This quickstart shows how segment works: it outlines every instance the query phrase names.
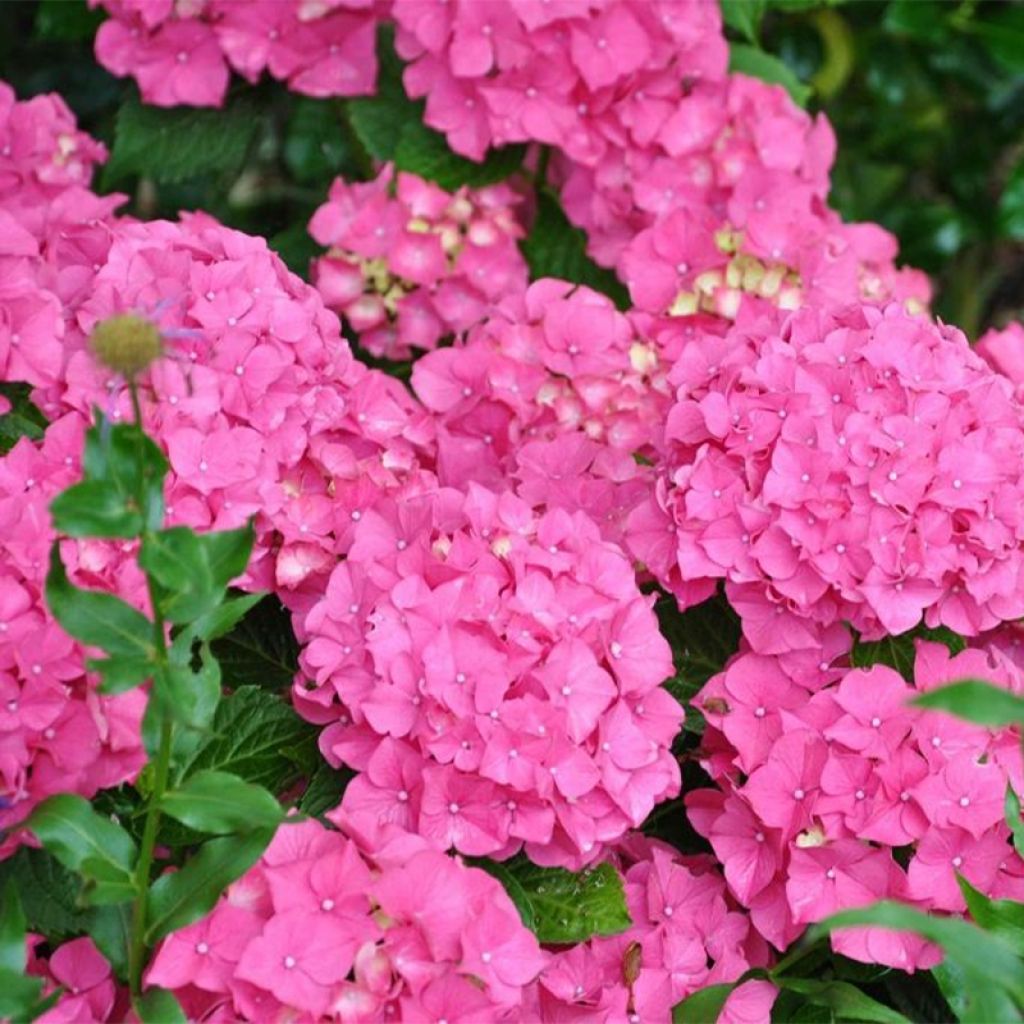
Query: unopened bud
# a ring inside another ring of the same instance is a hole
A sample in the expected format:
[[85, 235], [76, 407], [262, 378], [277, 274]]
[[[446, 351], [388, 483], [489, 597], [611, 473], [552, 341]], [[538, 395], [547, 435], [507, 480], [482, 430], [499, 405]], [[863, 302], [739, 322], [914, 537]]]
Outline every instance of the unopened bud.
[[128, 378], [133, 377], [145, 369], [155, 360], [161, 356], [163, 348], [161, 334], [154, 323], [136, 314], [128, 313], [110, 317], [96, 324], [89, 339], [92, 352], [104, 366]]

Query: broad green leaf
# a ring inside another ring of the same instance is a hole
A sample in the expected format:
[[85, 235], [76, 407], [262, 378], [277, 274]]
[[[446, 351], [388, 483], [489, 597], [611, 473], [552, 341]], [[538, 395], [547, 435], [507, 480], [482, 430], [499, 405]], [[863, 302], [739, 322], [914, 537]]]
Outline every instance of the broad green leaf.
[[1014, 847], [1020, 857], [1024, 857], [1024, 821], [1021, 814], [1021, 803], [1019, 798], [1012, 788], [1012, 784], [1008, 783], [1005, 799], [1005, 819], [1011, 831]]
[[606, 863], [574, 873], [560, 868], [541, 868], [521, 857], [503, 865], [519, 885], [532, 911], [537, 938], [543, 943], [568, 944], [582, 942], [592, 937], [617, 934], [629, 928], [632, 923], [626, 905], [622, 879], [612, 865]]
[[742, 35], [752, 44], [757, 45], [761, 21], [767, 7], [767, 0], [721, 0], [721, 10], [723, 21], [726, 27]]
[[914, 705], [927, 709], [944, 711], [959, 718], [981, 725], [992, 726], [1001, 726], [1024, 722], [1024, 700], [1007, 690], [995, 685], [979, 680], [963, 680], [928, 691], [915, 698]]
[[706, 986], [696, 991], [673, 1008], [673, 1024], [708, 1024], [717, 1020], [726, 1001], [738, 983], [720, 983]]
[[45, 594], [48, 606], [58, 622], [68, 634], [88, 645], [99, 647], [109, 654], [149, 660], [153, 655], [153, 625], [145, 616], [116, 596], [78, 588], [70, 583], [61, 559], [59, 542], [51, 547], [50, 569], [46, 579]]
[[208, 560], [198, 534], [188, 527], [178, 526], [147, 533], [138, 553], [138, 562], [141, 568], [157, 582], [157, 600], [161, 611], [167, 620], [176, 624], [186, 623], [215, 608], [220, 591], [215, 586]]
[[3, 902], [0, 908], [0, 970], [15, 972], [24, 971], [27, 961], [27, 948], [26, 944], [27, 922], [14, 880], [9, 879], [3, 889]]
[[0, 968], [0, 1020], [15, 1022], [27, 1021], [33, 1019], [38, 1011], [43, 987], [43, 978], [25, 975], [22, 970], [15, 971]]
[[251, 519], [245, 526], [232, 530], [209, 532], [198, 535], [200, 540], [212, 578], [217, 586], [225, 588], [235, 579], [245, 572], [250, 558], [255, 536]]
[[304, 741], [315, 742], [316, 730], [298, 716], [292, 707], [273, 694], [254, 687], [243, 687], [221, 700], [210, 727], [211, 735], [177, 769], [175, 778], [179, 780], [203, 769], [227, 772], [277, 792], [282, 792], [299, 778], [300, 773], [294, 761], [283, 752]]
[[299, 668], [298, 657], [299, 648], [292, 628], [290, 615], [275, 597], [271, 596], [260, 602], [228, 633], [214, 640], [211, 647], [221, 666], [225, 686], [234, 689], [245, 686], [257, 686], [266, 690], [283, 691], [289, 689]]
[[81, 896], [82, 903], [91, 906], [103, 906], [121, 904], [133, 900], [137, 892], [137, 887], [133, 876], [122, 868], [113, 864], [107, 860], [97, 857], [87, 857], [81, 864], [78, 870], [85, 880]]
[[[1004, 990], [977, 985], [972, 976], [963, 970], [958, 963], [947, 957], [943, 962], [932, 968], [931, 973], [940, 991], [961, 1024], [1008, 1024], [1020, 1021], [1021, 1016], [1009, 994]], [[941, 1019], [933, 1016], [918, 1018], [924, 1020]]]
[[122, 980], [127, 980], [128, 966], [128, 951], [130, 943], [132, 905], [127, 903], [97, 907], [90, 911], [87, 930], [99, 950], [111, 965], [117, 977]]
[[966, 878], [958, 874], [957, 880], [969, 911], [976, 924], [988, 932], [998, 935], [1014, 948], [1019, 956], [1024, 957], [1024, 904], [1010, 900], [992, 900], [973, 886]]
[[[255, 593], [227, 599], [210, 611], [188, 625], [188, 637], [208, 642], [217, 640], [234, 630], [252, 610], [258, 604], [268, 595], [261, 593]], [[289, 623], [288, 628], [290, 633], [291, 628]]]
[[34, 31], [37, 38], [54, 42], [69, 42], [85, 40], [91, 40], [104, 19], [102, 11], [90, 8], [85, 2], [69, 2], [69, 0], [41, 0], [36, 10]]
[[783, 86], [797, 105], [805, 106], [812, 92], [782, 60], [755, 47], [745, 44], [731, 44], [730, 49], [729, 71], [734, 73], [739, 72], [766, 82]]
[[22, 438], [37, 440], [41, 438], [47, 423], [45, 416], [31, 401], [29, 397], [31, 389], [28, 385], [14, 382], [0, 382], [0, 394], [11, 403], [10, 411], [0, 416], [0, 454], [6, 454]]
[[199, 668], [194, 668], [190, 660], [185, 664], [173, 661], [157, 667], [153, 677], [153, 688], [150, 699], [158, 701], [164, 712], [192, 729], [207, 730], [210, 726], [221, 697], [221, 677], [219, 665], [206, 644], [201, 646]]
[[121, 826], [98, 814], [84, 798], [71, 794], [59, 794], [48, 798], [36, 807], [24, 824], [45, 847], [66, 867], [82, 875], [87, 883], [83, 897], [88, 899], [90, 887], [99, 891], [99, 902], [110, 902], [105, 897], [111, 886], [131, 886], [131, 876], [137, 853], [134, 841]]
[[512, 145], [489, 151], [483, 162], [476, 162], [452, 152], [443, 135], [431, 129], [419, 120], [414, 120], [404, 126], [393, 157], [398, 170], [411, 172], [436, 183], [443, 189], [454, 191], [464, 185], [477, 188], [503, 181], [521, 168], [527, 147], [519, 145]]
[[80, 538], [133, 538], [139, 535], [145, 525], [142, 513], [136, 504], [127, 504], [122, 496], [106, 482], [86, 480], [68, 488], [56, 496], [51, 504], [51, 512], [55, 529], [61, 533]]
[[833, 1020], [841, 1021], [874, 1022], [878, 1024], [911, 1024], [904, 1015], [872, 998], [855, 986], [845, 981], [782, 977], [773, 979], [775, 984], [804, 996], [808, 1001], [828, 1009]]
[[0, 886], [11, 881], [19, 894], [29, 930], [45, 935], [52, 941], [61, 942], [86, 930], [89, 915], [79, 905], [81, 882], [77, 875], [65, 867], [48, 851], [23, 846], [11, 857], [0, 864]]
[[101, 693], [112, 695], [134, 688], [152, 676], [155, 666], [154, 661], [149, 658], [125, 656], [117, 656], [110, 658], [89, 659], [86, 663], [87, 668], [100, 674], [102, 680], [99, 689]]
[[143, 994], [137, 1005], [137, 1011], [142, 1024], [187, 1024], [188, 1019], [175, 996], [167, 990], [157, 987], [150, 987]]
[[321, 761], [309, 781], [297, 806], [301, 812], [312, 817], [319, 817], [339, 804], [349, 781], [354, 774], [346, 768], [336, 769], [325, 762]]
[[115, 140], [110, 159], [103, 175], [103, 186], [108, 189], [132, 175], [140, 175], [161, 183], [172, 183], [207, 175], [225, 178], [240, 172], [261, 119], [253, 102], [248, 96], [237, 96], [221, 108], [211, 109], [182, 106], [166, 108], [143, 104], [134, 95], [123, 104], [117, 116]]
[[393, 160], [404, 125], [422, 120], [420, 105], [408, 98], [402, 84], [402, 64], [395, 52], [393, 42], [393, 28], [382, 24], [378, 29], [377, 49], [378, 65], [378, 81], [374, 97], [349, 99], [345, 105], [345, 112], [354, 134], [369, 156], [381, 161]]
[[164, 812], [189, 827], [205, 833], [222, 834], [248, 831], [256, 828], [275, 827], [283, 818], [283, 811], [274, 796], [265, 788], [247, 782], [229, 773], [212, 770], [204, 770], [194, 774], [176, 789], [164, 795], [161, 805]]
[[546, 189], [538, 192], [536, 217], [527, 237], [521, 241], [520, 246], [530, 270], [531, 279], [552, 277], [587, 286], [610, 297], [621, 310], [629, 307], [629, 294], [612, 272], [595, 264], [586, 253], [586, 235], [569, 222], [557, 199]]
[[264, 828], [238, 835], [210, 840], [201, 846], [197, 854], [186, 862], [181, 870], [160, 876], [150, 888], [146, 940], [148, 944], [153, 944], [171, 932], [187, 926], [210, 911], [224, 890], [248, 870], [258, 859], [274, 835], [274, 828]]
[[[287, 122], [283, 148], [283, 160], [297, 182], [309, 185], [320, 185], [322, 189], [336, 176], [357, 177], [359, 168], [355, 166], [351, 145], [342, 129], [342, 109], [338, 101], [295, 96]], [[301, 228], [308, 235], [302, 223]]]
[[876, 664], [884, 664], [894, 669], [910, 682], [914, 681], [914, 666], [916, 655], [916, 641], [921, 640], [944, 644], [949, 650], [951, 655], [956, 655], [966, 649], [966, 642], [962, 637], [945, 627], [932, 628], [920, 626], [897, 636], [889, 636], [877, 641], [862, 641], [856, 637], [850, 660], [855, 667], [869, 667]]
[[1004, 989], [1024, 1007], [1024, 963], [1004, 940], [965, 921], [950, 917], [931, 916], [906, 905], [890, 901], [884, 901], [868, 907], [839, 912], [814, 927], [809, 934], [810, 938], [841, 928], [866, 925], [916, 933], [941, 946], [947, 956], [972, 978], [970, 983]]

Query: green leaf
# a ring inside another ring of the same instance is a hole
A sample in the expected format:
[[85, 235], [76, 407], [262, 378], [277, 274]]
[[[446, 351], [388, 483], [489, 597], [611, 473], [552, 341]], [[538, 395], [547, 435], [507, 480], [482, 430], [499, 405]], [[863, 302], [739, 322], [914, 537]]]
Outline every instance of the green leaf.
[[248, 565], [255, 537], [253, 525], [251, 519], [245, 526], [232, 530], [209, 532], [199, 535], [212, 578], [218, 587], [225, 588], [235, 579], [244, 573]]
[[188, 1019], [175, 996], [167, 990], [157, 987], [150, 987], [143, 994], [137, 1005], [137, 1011], [142, 1024], [187, 1024]]
[[946, 16], [950, 9], [948, 5], [936, 0], [893, 0], [886, 7], [882, 23], [884, 30], [888, 33], [908, 36], [913, 39], [934, 44], [940, 44], [948, 37], [950, 28]]
[[132, 871], [137, 853], [134, 841], [121, 826], [98, 814], [84, 798], [70, 794], [58, 794], [47, 799], [37, 806], [24, 824], [47, 849], [66, 867], [82, 875], [87, 881], [82, 897], [88, 901], [93, 893], [98, 903], [110, 902], [113, 889], [133, 895]]
[[82, 886], [78, 876], [63, 866], [48, 850], [23, 847], [0, 865], [0, 885], [10, 881], [19, 893], [29, 930], [45, 935], [52, 941], [61, 942], [87, 930], [88, 914], [80, 909], [79, 898]]
[[30, 399], [31, 388], [25, 384], [13, 382], [0, 382], [0, 394], [7, 398], [11, 405], [10, 411], [0, 416], [0, 454], [6, 454], [21, 438], [26, 437], [31, 440], [37, 440], [41, 438], [47, 424], [46, 418]]
[[164, 812], [189, 827], [205, 833], [222, 834], [248, 831], [256, 828], [275, 827], [283, 818], [283, 811], [274, 796], [265, 788], [247, 782], [229, 773], [213, 770], [204, 770], [194, 774], [178, 788], [165, 794], [161, 803]]
[[783, 86], [798, 106], [806, 106], [812, 92], [782, 60], [755, 47], [745, 44], [731, 44], [730, 50], [729, 72], [739, 72], [766, 82]]
[[[1000, 1024], [1020, 1021], [1020, 1014], [1006, 990], [979, 987], [973, 978], [954, 961], [948, 958], [933, 968], [931, 974], [960, 1024]], [[922, 1017], [926, 1020], [939, 1018]]]
[[1024, 239], [1024, 157], [1014, 165], [1006, 182], [998, 204], [998, 213], [1000, 229], [1003, 236], [1019, 241]]
[[865, 908], [843, 911], [831, 916], [810, 930], [809, 937], [812, 942], [816, 937], [839, 928], [864, 925], [916, 933], [942, 946], [948, 958], [956, 963], [971, 979], [971, 984], [1007, 990], [1019, 1004], [1024, 1005], [1024, 963], [1004, 940], [962, 920], [950, 917], [934, 917], [897, 902], [884, 901]]
[[575, 873], [563, 869], [539, 867], [521, 857], [503, 865], [519, 885], [531, 909], [537, 937], [541, 943], [572, 944], [585, 941], [592, 937], [617, 934], [628, 929], [632, 923], [626, 905], [622, 879], [613, 866], [607, 863]]
[[214, 641], [211, 646], [221, 665], [225, 686], [234, 689], [244, 686], [257, 686], [269, 690], [281, 691], [289, 689], [299, 668], [298, 649], [291, 623], [291, 617], [276, 598], [268, 597], [251, 610], [232, 631]]
[[945, 627], [928, 628], [922, 625], [899, 635], [885, 637], [877, 641], [862, 641], [856, 636], [851, 656], [851, 662], [856, 667], [869, 667], [876, 664], [884, 664], [894, 669], [910, 682], [914, 681], [914, 665], [916, 657], [916, 641], [921, 640], [944, 644], [954, 656], [967, 648], [964, 638]]
[[133, 900], [138, 891], [132, 874], [104, 859], [97, 857], [87, 857], [80, 865], [79, 871], [86, 881], [81, 894], [81, 901], [90, 906], [101, 906], [121, 904]]
[[274, 828], [263, 828], [240, 835], [213, 839], [202, 845], [196, 855], [187, 861], [181, 870], [161, 876], [151, 886], [149, 894], [149, 911], [145, 942], [151, 945], [171, 932], [187, 926], [210, 911], [224, 890], [248, 870], [258, 859], [274, 835]]
[[104, 19], [102, 11], [90, 9], [83, 0], [41, 0], [36, 11], [34, 30], [37, 39], [52, 41], [67, 42], [91, 40]]
[[210, 652], [208, 645], [202, 645], [199, 668], [194, 668], [190, 658], [188, 663], [171, 662], [157, 667], [154, 673], [151, 700], [156, 700], [165, 713], [192, 729], [207, 730], [210, 726], [221, 698], [222, 684], [219, 664]]
[[992, 58], [998, 62], [1009, 72], [1016, 74], [1024, 72], [1024, 10], [1014, 5], [999, 5], [996, 11], [983, 20], [978, 20], [968, 23], [966, 29], [980, 38]]
[[38, 1004], [41, 997], [44, 982], [42, 978], [27, 975], [20, 971], [12, 971], [0, 968], [0, 1020], [18, 1022], [33, 1020], [40, 1008]]
[[992, 900], [978, 890], [965, 878], [958, 874], [957, 880], [969, 911], [976, 924], [988, 932], [998, 935], [1016, 950], [1019, 956], [1024, 957], [1024, 904], [1009, 900]]
[[628, 292], [611, 271], [598, 266], [586, 255], [586, 237], [582, 230], [573, 226], [566, 217], [557, 199], [547, 190], [538, 192], [536, 217], [527, 237], [519, 244], [530, 270], [531, 279], [551, 277], [585, 285], [610, 297], [620, 310], [630, 307]]
[[1019, 798], [1012, 788], [1012, 784], [1008, 783], [1005, 799], [1005, 819], [1011, 831], [1014, 848], [1020, 856], [1024, 858], [1024, 821], [1021, 814], [1021, 803]]
[[153, 655], [153, 624], [134, 608], [114, 595], [76, 588], [70, 583], [61, 559], [59, 543], [55, 542], [51, 549], [50, 569], [46, 579], [45, 594], [48, 606], [58, 622], [68, 634], [86, 644], [102, 648], [109, 654], [149, 660]]
[[204, 548], [197, 533], [186, 526], [176, 526], [146, 534], [138, 554], [138, 562], [141, 568], [158, 583], [157, 602], [165, 618], [176, 624], [186, 623], [215, 607], [220, 593], [215, 586]]
[[831, 1019], [837, 1021], [875, 1022], [879, 1024], [911, 1024], [904, 1015], [872, 998], [854, 985], [844, 981], [803, 978], [774, 977], [774, 983], [784, 988], [798, 993], [814, 1004], [831, 1010]]
[[212, 109], [181, 106], [166, 108], [143, 104], [133, 95], [118, 111], [114, 146], [103, 176], [103, 188], [108, 189], [132, 175], [147, 177], [159, 183], [173, 183], [207, 175], [228, 178], [241, 170], [261, 118], [252, 98], [243, 95], [232, 99], [222, 108]]
[[464, 185], [477, 188], [503, 181], [521, 168], [526, 149], [524, 145], [513, 145], [490, 150], [483, 162], [475, 162], [453, 152], [442, 135], [417, 120], [404, 125], [393, 156], [397, 169], [410, 172], [432, 181], [448, 191], [454, 191]]
[[737, 983], [721, 983], [706, 986], [696, 991], [674, 1007], [672, 1019], [674, 1024], [706, 1024], [717, 1020], [728, 997], [735, 988]]
[[27, 922], [14, 881], [9, 878], [3, 890], [3, 902], [0, 908], [0, 969], [17, 973], [23, 971], [27, 963], [27, 948], [26, 944]]
[[986, 726], [1001, 726], [1024, 722], [1024, 700], [1007, 690], [995, 685], [979, 680], [962, 680], [931, 690], [916, 697], [912, 704], [923, 708], [943, 711], [967, 721]]
[[[295, 180], [303, 184], [325, 186], [336, 176], [355, 177], [358, 168], [354, 167], [351, 145], [345, 138], [340, 117], [341, 111], [337, 101], [296, 96], [287, 122], [283, 150], [284, 161]], [[305, 224], [299, 225], [305, 234]]]
[[111, 965], [118, 978], [127, 981], [128, 967], [128, 951], [130, 943], [132, 905], [128, 903], [96, 907], [90, 912], [87, 931], [99, 950]]
[[767, 0], [721, 0], [721, 10], [723, 21], [726, 27], [742, 35], [752, 44], [757, 44], [761, 22], [767, 6]]
[[349, 781], [354, 774], [346, 768], [336, 769], [325, 762], [321, 761], [309, 781], [297, 806], [301, 812], [312, 817], [321, 817], [325, 812], [334, 808], [339, 804]]
[[86, 663], [87, 668], [100, 674], [101, 678], [100, 692], [111, 695], [120, 693], [133, 688], [152, 676], [155, 667], [154, 661], [149, 658], [117, 656], [110, 658], [88, 659]]
[[298, 716], [291, 706], [272, 694], [255, 687], [242, 687], [221, 701], [211, 724], [211, 735], [177, 770], [177, 780], [204, 769], [227, 772], [277, 792], [285, 791], [301, 774], [293, 760], [282, 752], [305, 740], [312, 741], [317, 731]]
[[214, 641], [229, 633], [247, 616], [249, 612], [267, 596], [265, 593], [255, 593], [227, 599], [218, 606], [189, 624], [188, 631], [189, 638], [205, 641]]
[[393, 160], [404, 126], [421, 120], [421, 106], [409, 99], [402, 84], [402, 64], [394, 50], [392, 26], [382, 25], [378, 29], [377, 47], [378, 67], [378, 80], [375, 96], [348, 100], [345, 106], [346, 114], [354, 134], [369, 155], [381, 161]]
[[51, 512], [55, 528], [60, 532], [74, 537], [87, 538], [136, 538], [143, 529], [144, 519], [138, 507], [127, 505], [121, 495], [104, 482], [87, 480], [69, 487], [55, 497], [51, 504]]

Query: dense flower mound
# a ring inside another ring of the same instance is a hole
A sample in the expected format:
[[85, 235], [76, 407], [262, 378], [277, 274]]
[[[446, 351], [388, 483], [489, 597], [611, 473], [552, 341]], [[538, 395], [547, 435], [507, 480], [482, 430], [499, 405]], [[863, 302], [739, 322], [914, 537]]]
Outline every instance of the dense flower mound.
[[405, 89], [413, 97], [426, 97], [426, 123], [446, 134], [450, 148], [473, 159], [481, 159], [488, 147], [531, 140], [561, 148], [574, 160], [595, 164], [625, 130], [644, 132], [650, 109], [667, 119], [691, 82], [721, 79], [727, 65], [727, 52], [717, 5], [699, 0], [619, 0], [543, 3], [515, 0], [508, 3], [458, 0], [442, 5], [420, 0], [395, 0], [392, 13], [397, 24], [396, 47], [400, 56], [410, 62], [404, 74]]
[[362, 773], [349, 783], [335, 819], [371, 850], [405, 830], [418, 833], [439, 849], [506, 858], [522, 848], [538, 863], [578, 867], [598, 859], [607, 844], [641, 823], [656, 803], [679, 792], [679, 767], [668, 750], [682, 720], [682, 709], [659, 685], [673, 670], [668, 646], [659, 633], [650, 600], [638, 592], [628, 561], [581, 512], [537, 511], [509, 492], [499, 495], [472, 484], [465, 492], [447, 489], [414, 501], [382, 502], [358, 519], [349, 553], [302, 624], [304, 681], [295, 685], [294, 704], [309, 719], [330, 724], [321, 736], [321, 749], [332, 763], [345, 763]]
[[257, 865], [232, 886], [208, 916], [164, 940], [148, 973], [146, 982], [175, 990], [192, 1018], [254, 1021], [296, 1019], [347, 1022], [377, 1020], [519, 1021], [524, 988], [538, 976], [547, 959], [499, 883], [488, 874], [412, 841], [390, 855], [365, 856], [345, 835], [308, 821], [283, 825]]
[[413, 174], [395, 173], [387, 164], [372, 182], [349, 184], [340, 179], [333, 184], [328, 201], [318, 209], [310, 224], [311, 235], [321, 244], [330, 247], [327, 255], [314, 263], [314, 280], [328, 306], [342, 315], [359, 336], [360, 344], [377, 357], [408, 358], [414, 349], [433, 349], [444, 336], [461, 334], [481, 320], [499, 298], [525, 290], [528, 270], [515, 241], [524, 233], [514, 210], [521, 198], [506, 185], [449, 193]]
[[224, 102], [232, 70], [255, 83], [265, 71], [297, 92], [316, 97], [367, 95], [374, 90], [377, 74], [376, 25], [387, 4], [381, 0], [259, 0], [241, 3], [235, 0], [88, 0], [92, 6], [104, 8], [111, 16], [100, 28], [95, 41], [96, 59], [113, 74], [135, 78], [144, 102], [160, 106], [219, 106]]
[[[737, 912], [721, 878], [708, 858], [684, 858], [669, 845], [635, 836], [621, 844], [623, 878], [632, 927], [616, 936], [594, 939], [556, 953], [535, 986], [536, 1003], [524, 1016], [524, 1020], [550, 1021], [587, 1020], [642, 1022], [670, 1020], [672, 1007], [693, 992], [708, 985], [737, 980], [748, 968], [767, 964], [767, 948], [744, 913]], [[774, 994], [774, 988], [766, 1000], [761, 992], [760, 1010], [766, 1015]]]
[[[1024, 894], [1024, 861], [1014, 851], [1003, 811], [1008, 781], [1018, 793], [1024, 781], [1018, 730], [990, 731], [943, 714], [915, 709], [907, 703], [914, 695], [965, 677], [984, 678], [1020, 693], [1024, 683], [1020, 669], [998, 650], [967, 650], [953, 657], [944, 645], [918, 641], [913, 684], [888, 667], [825, 670], [810, 686], [796, 683], [773, 658], [748, 652], [738, 655], [696, 698], [711, 727], [705, 737], [703, 763], [722, 790], [694, 790], [685, 797], [691, 823], [710, 840], [732, 895], [750, 911], [754, 926], [772, 945], [784, 950], [808, 924], [837, 911], [891, 897], [931, 910], [961, 912], [966, 908], [956, 878], [958, 872], [988, 895], [1019, 900]], [[840, 932], [833, 940], [836, 950], [856, 959], [907, 969], [934, 965], [940, 953], [916, 937], [873, 929]], [[906, 850], [909, 861], [897, 861], [894, 851]]]
[[658, 314], [685, 316], [700, 311], [734, 320], [744, 315], [752, 317], [769, 305], [788, 310], [810, 305], [816, 308], [864, 300], [879, 304], [900, 298], [916, 313], [926, 307], [931, 294], [927, 278], [921, 271], [897, 269], [893, 263], [898, 248], [894, 237], [875, 224], [844, 224], [805, 184], [779, 187], [772, 176], [764, 173], [759, 180], [748, 178], [728, 202], [729, 222], [721, 223], [707, 207], [677, 207], [631, 241], [620, 259], [619, 270], [637, 307]]
[[1001, 330], [994, 329], [987, 332], [979, 339], [974, 349], [976, 353], [984, 358], [992, 368], [1008, 377], [1017, 387], [1019, 396], [1024, 382], [1024, 323], [1014, 322]]
[[803, 311], [719, 336], [698, 333], [671, 371], [678, 395], [665, 429], [665, 455], [657, 498], [631, 516], [631, 539], [646, 564], [686, 601], [702, 598], [721, 577], [751, 646], [763, 655], [818, 648], [843, 619], [868, 637], [902, 633], [922, 620], [971, 636], [1024, 613], [1024, 525], [1020, 520], [1024, 420], [1009, 383], [972, 354], [961, 332], [907, 314], [895, 304], [883, 310], [868, 306]]
[[[41, 800], [57, 792], [75, 792], [91, 798], [98, 790], [132, 779], [146, 761], [138, 730], [147, 699], [140, 689], [114, 696], [99, 695], [83, 668], [87, 652], [58, 626], [44, 604], [43, 591], [53, 537], [48, 509], [51, 498], [81, 477], [80, 461], [86, 420], [71, 412], [51, 425], [40, 443], [23, 438], [0, 462], [0, 763], [0, 857], [12, 851], [15, 838], [3, 835]], [[138, 594], [142, 580], [133, 562], [111, 543], [67, 541], [61, 554], [80, 583]]]
[[[725, 77], [706, 77], [688, 84], [677, 80], [656, 89], [639, 91], [622, 100], [621, 121], [610, 135], [612, 142], [594, 163], [569, 155], [555, 158], [552, 168], [568, 216], [588, 233], [588, 251], [602, 265], [617, 267], [629, 242], [663, 216], [683, 209], [698, 218], [691, 231], [710, 215], [724, 228], [729, 218], [746, 217], [750, 207], [761, 199], [772, 216], [784, 223], [789, 207], [822, 204], [829, 190], [829, 172], [835, 153], [835, 138], [825, 116], [812, 117], [794, 105], [784, 89], [738, 73]], [[688, 250], [674, 261], [696, 265], [693, 258], [706, 248], [706, 240], [696, 250], [677, 239], [674, 248]], [[818, 235], [824, 226], [815, 224]]]

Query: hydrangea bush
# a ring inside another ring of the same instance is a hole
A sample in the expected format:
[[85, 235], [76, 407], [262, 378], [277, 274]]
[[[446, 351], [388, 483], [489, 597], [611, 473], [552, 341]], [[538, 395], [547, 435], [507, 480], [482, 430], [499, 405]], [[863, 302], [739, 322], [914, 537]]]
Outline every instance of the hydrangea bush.
[[[209, 0], [78, 0], [39, 9], [49, 32], [95, 32], [95, 61], [123, 82], [111, 149], [82, 129], [59, 94], [20, 95], [0, 81], [0, 1019], [48, 1021], [604, 1022], [826, 1020], [1018, 1020], [1023, 1011], [1024, 713], [1024, 327], [1013, 323], [976, 341], [933, 315], [930, 278], [899, 261], [897, 238], [879, 224], [847, 221], [829, 204], [836, 135], [790, 67], [758, 47], [761, 0]], [[189, 201], [176, 219], [156, 217], [159, 194], [207, 173], [237, 200], [278, 187], [303, 193], [310, 217], [279, 232], [227, 224]], [[294, 180], [281, 186], [261, 161], [280, 141]]]

